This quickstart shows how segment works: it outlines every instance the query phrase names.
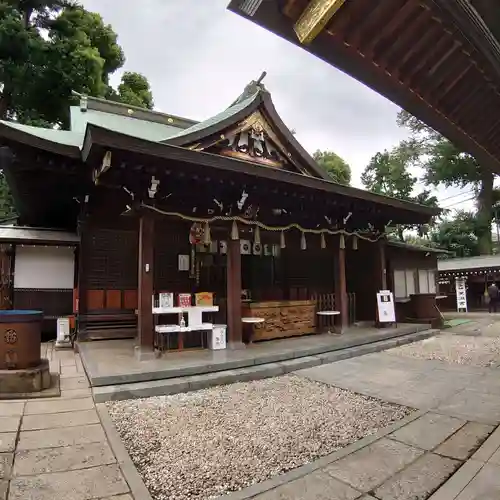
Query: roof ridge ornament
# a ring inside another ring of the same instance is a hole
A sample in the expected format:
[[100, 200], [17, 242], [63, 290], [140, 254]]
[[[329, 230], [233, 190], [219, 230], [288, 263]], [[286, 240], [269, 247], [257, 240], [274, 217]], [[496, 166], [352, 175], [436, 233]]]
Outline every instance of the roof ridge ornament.
[[267, 72], [263, 71], [260, 76], [257, 80], [253, 80], [246, 85], [241, 95], [232, 103], [230, 107], [232, 107], [242, 102], [260, 92], [268, 92], [263, 83], [262, 84], [263, 79], [267, 76]]

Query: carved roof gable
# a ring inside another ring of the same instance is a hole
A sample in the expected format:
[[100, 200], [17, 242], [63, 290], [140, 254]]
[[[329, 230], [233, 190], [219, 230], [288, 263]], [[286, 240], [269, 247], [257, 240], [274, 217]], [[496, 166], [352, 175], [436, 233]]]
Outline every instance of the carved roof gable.
[[330, 180], [327, 174], [301, 146], [276, 112], [269, 93], [260, 82], [251, 82], [242, 95], [227, 109], [215, 116], [195, 125], [162, 142], [195, 150], [228, 156], [270, 167], [283, 169], [314, 177]]

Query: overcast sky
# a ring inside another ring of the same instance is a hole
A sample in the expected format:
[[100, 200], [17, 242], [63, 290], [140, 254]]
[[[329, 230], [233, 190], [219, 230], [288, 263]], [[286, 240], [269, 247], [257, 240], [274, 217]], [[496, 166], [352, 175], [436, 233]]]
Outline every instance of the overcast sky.
[[[151, 84], [157, 109], [163, 112], [198, 120], [203, 120], [223, 110], [240, 94], [248, 82], [259, 77], [262, 71], [268, 71], [264, 83], [271, 93], [278, 112], [288, 127], [296, 130], [296, 137], [309, 152], [327, 149], [333, 150], [350, 164], [353, 174], [353, 185], [360, 187], [360, 175], [375, 153], [394, 146], [408, 134], [396, 124], [397, 106], [353, 79], [297, 47], [226, 10], [228, 0], [80, 0], [87, 9], [99, 12], [118, 34], [127, 59], [125, 70], [143, 73]], [[450, 191], [440, 197], [449, 196], [455, 192]], [[452, 203], [460, 197], [444, 204]]]

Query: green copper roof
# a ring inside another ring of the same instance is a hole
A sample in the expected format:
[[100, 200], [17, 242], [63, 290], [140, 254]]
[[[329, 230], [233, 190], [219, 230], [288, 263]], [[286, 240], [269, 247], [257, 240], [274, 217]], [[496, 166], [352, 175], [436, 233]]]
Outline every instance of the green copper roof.
[[1, 124], [37, 137], [60, 144], [64, 145], [81, 147], [83, 143], [84, 134], [78, 132], [44, 128], [25, 125], [14, 122], [0, 120]]
[[169, 139], [177, 138], [191, 135], [193, 133], [207, 129], [227, 119], [241, 111], [247, 107], [259, 97], [259, 92], [257, 92], [245, 99], [236, 103], [225, 110], [210, 118], [169, 137], [162, 138], [168, 143]]
[[81, 111], [79, 106], [71, 106], [71, 127], [72, 131], [84, 134], [88, 123], [114, 131], [139, 138], [154, 141], [160, 141], [177, 134], [181, 129], [176, 127], [126, 116], [124, 116], [93, 110]]

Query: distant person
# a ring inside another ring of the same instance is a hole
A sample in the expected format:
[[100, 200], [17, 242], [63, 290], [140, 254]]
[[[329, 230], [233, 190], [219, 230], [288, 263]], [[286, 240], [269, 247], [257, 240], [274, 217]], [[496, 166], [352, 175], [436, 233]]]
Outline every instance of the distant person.
[[499, 296], [499, 289], [494, 281], [488, 288], [487, 293], [488, 291], [489, 303], [489, 310], [490, 314], [492, 312], [496, 313], [497, 312], [497, 308]]

